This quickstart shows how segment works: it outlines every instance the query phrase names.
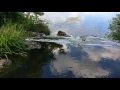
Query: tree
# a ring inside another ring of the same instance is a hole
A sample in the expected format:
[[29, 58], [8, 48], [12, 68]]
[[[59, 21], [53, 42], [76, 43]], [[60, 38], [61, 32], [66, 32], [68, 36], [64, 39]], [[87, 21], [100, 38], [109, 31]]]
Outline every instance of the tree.
[[49, 35], [50, 33], [49, 27], [48, 26], [45, 20], [42, 20], [38, 17], [44, 15], [44, 13], [42, 12], [0, 12], [0, 27], [4, 25], [4, 24], [11, 23], [16, 24], [17, 22], [17, 25], [22, 25], [23, 27], [26, 31], [30, 31], [42, 33]]
[[23, 12], [0, 12], [0, 27], [5, 24], [9, 22], [16, 23], [16, 22], [19, 23], [23, 22], [25, 19]]
[[36, 15], [35, 16], [37, 22], [38, 16], [41, 16], [45, 14], [42, 12], [32, 12]]
[[120, 42], [120, 14], [117, 14], [116, 17], [113, 18], [111, 24], [110, 22], [109, 28], [111, 31], [109, 35], [107, 36], [110, 38], [114, 40], [116, 40]]
[[[35, 21], [39, 20], [38, 19], [38, 16], [41, 16], [45, 14], [42, 12], [27, 12], [27, 17], [30, 18], [30, 14], [33, 13], [35, 16]], [[31, 17], [33, 17], [32, 15]]]
[[[34, 22], [32, 24], [31, 21], [29, 21], [30, 25], [26, 25], [24, 26], [28, 26], [26, 27], [30, 29], [27, 31], [32, 31], [40, 33], [45, 33], [43, 34], [49, 35], [50, 33], [49, 27], [48, 26], [48, 22], [44, 20], [42, 20], [38, 17], [44, 15], [44, 13], [42, 12], [27, 12], [26, 16], [28, 16], [26, 17]], [[27, 23], [26, 22], [26, 24], [27, 24]]]

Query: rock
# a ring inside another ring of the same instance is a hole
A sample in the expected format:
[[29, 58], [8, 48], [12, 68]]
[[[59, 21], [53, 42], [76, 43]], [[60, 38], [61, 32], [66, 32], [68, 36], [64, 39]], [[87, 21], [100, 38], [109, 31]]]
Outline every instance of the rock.
[[6, 66], [13, 64], [12, 63], [12, 61], [7, 59], [1, 59], [0, 62], [0, 69], [5, 67]]
[[38, 33], [36, 32], [31, 32], [31, 37], [39, 36], [38, 35]]
[[79, 37], [83, 40], [81, 41], [85, 41], [87, 38], [87, 36], [86, 35], [82, 36], [80, 35]]
[[40, 49], [41, 47], [41, 45], [36, 42], [29, 42], [29, 48], [32, 49]]
[[46, 35], [43, 33], [33, 32], [32, 31], [30, 36], [36, 38], [44, 38]]
[[74, 38], [70, 35], [69, 35], [62, 31], [58, 31], [57, 36], [63, 36], [65, 38]]
[[90, 36], [97, 37], [96, 35], [92, 35]]
[[43, 33], [39, 33], [39, 34], [40, 37], [44, 37], [47, 36]]
[[57, 36], [66, 36], [66, 33], [62, 31], [58, 31]]

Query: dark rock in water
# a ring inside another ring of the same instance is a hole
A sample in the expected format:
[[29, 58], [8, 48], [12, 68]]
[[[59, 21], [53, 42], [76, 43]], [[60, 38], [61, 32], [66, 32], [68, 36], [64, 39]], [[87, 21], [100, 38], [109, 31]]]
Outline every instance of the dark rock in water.
[[13, 64], [12, 63], [12, 61], [8, 59], [1, 59], [0, 62], [0, 69], [5, 67], [6, 66]]
[[87, 37], [86, 35], [82, 36], [78, 36], [83, 40], [81, 41], [85, 41]]
[[66, 36], [66, 33], [62, 31], [58, 31], [57, 36]]
[[92, 35], [90, 36], [97, 37], [96, 35]]
[[45, 36], [47, 36], [43, 33], [39, 33], [33, 38], [37, 38], [44, 39]]
[[29, 36], [34, 37], [38, 35], [38, 33], [36, 32], [31, 32], [31, 35]]
[[47, 36], [43, 33], [39, 33], [39, 34], [40, 37], [44, 37]]
[[28, 41], [30, 42], [26, 42], [30, 49], [40, 49], [41, 48], [41, 44], [38, 43], [33, 41]]
[[41, 38], [47, 36], [43, 33], [33, 32], [32, 31], [30, 36], [33, 37]]

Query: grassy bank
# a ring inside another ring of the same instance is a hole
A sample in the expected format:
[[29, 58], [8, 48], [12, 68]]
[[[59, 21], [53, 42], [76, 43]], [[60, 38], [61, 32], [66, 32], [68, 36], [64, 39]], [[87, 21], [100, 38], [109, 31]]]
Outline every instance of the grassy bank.
[[[39, 18], [37, 18], [41, 16], [45, 13], [41, 12], [29, 12], [28, 11], [26, 15], [25, 12], [0, 12], [0, 57], [2, 57], [3, 59], [3, 57], [8, 55], [9, 54], [14, 55], [12, 54], [22, 55], [20, 56], [25, 56], [26, 54], [26, 50], [28, 50], [28, 47], [25, 43], [25, 38], [26, 38], [31, 34], [29, 34], [30, 32], [43, 33], [47, 35], [51, 34], [50, 33], [49, 27], [48, 27], [47, 23], [43, 20], [42, 20]], [[30, 13], [34, 14], [32, 15], [30, 15]]]
[[0, 57], [6, 56], [8, 54], [18, 54], [24, 56], [22, 55], [26, 55], [25, 51], [27, 47], [25, 44], [25, 39], [27, 36], [26, 31], [24, 30], [22, 25], [15, 24], [10, 23], [3, 25], [0, 29]]

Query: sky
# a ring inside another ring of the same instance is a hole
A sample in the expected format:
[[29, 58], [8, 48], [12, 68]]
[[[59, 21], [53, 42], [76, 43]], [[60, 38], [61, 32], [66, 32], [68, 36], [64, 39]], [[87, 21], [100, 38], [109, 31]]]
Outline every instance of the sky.
[[47, 19], [50, 24], [49, 25], [51, 32], [52, 32], [51, 35], [56, 35], [59, 30], [61, 30], [67, 33], [68, 34], [70, 34], [74, 36], [75, 37], [76, 37], [80, 35], [96, 35], [101, 37], [105, 37], [103, 36], [110, 31], [108, 28], [109, 25], [112, 20], [112, 18], [116, 16], [116, 14], [120, 13], [120, 12], [44, 12], [44, 16], [41, 16], [46, 19]]

